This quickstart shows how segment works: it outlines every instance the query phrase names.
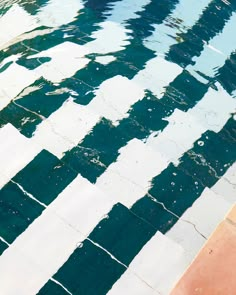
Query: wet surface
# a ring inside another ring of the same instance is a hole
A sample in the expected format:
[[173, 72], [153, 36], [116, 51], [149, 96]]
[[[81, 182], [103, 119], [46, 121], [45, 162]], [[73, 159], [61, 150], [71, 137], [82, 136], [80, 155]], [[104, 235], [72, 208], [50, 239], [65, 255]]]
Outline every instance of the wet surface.
[[0, 271], [5, 274], [0, 279], [0, 294], [7, 295], [16, 293], [20, 295], [47, 294], [115, 295], [120, 294], [168, 294], [176, 281], [183, 273], [209, 235], [235, 201], [236, 183], [236, 114], [236, 59], [235, 51], [236, 1], [232, 0], [158, 0], [111, 0], [59, 1], [55, 0], [29, 1], [0, 1], [0, 235]]

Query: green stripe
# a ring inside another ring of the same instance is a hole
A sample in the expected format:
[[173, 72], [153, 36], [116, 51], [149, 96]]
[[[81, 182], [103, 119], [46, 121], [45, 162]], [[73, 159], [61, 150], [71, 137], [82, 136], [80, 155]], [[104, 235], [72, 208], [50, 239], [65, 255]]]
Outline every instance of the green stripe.
[[21, 189], [15, 184], [10, 182], [0, 190], [0, 234], [4, 239], [10, 243], [28, 227], [34, 219], [36, 219], [42, 212], [44, 208], [36, 202], [23, 193]]
[[99, 223], [94, 229], [88, 238], [92, 240], [100, 245], [107, 250], [113, 255], [120, 261], [126, 265], [129, 265], [132, 260], [139, 252], [143, 246], [155, 234], [156, 230], [149, 224], [135, 215], [123, 205], [118, 203], [118, 204], [114, 206], [107, 216], [102, 220]]
[[56, 157], [45, 150], [43, 150], [23, 169], [12, 179], [21, 185], [27, 192], [31, 194], [37, 199], [41, 202], [47, 205], [51, 203], [58, 195], [62, 190], [64, 190], [77, 175], [77, 173], [70, 168], [61, 161]]
[[89, 241], [85, 240], [81, 248], [77, 248], [66, 263], [64, 264], [54, 276], [54, 278], [61, 283], [74, 295], [80, 294], [87, 295], [102, 295], [106, 294], [111, 287], [115, 281], [119, 279], [121, 275], [126, 269], [126, 268], [117, 262], [108, 255], [105, 251], [94, 245]]

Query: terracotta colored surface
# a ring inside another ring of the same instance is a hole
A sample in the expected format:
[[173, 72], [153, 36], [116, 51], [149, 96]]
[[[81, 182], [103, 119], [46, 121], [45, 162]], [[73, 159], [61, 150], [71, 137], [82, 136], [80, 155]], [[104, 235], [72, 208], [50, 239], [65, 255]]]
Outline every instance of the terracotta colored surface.
[[193, 295], [197, 294], [206, 295], [236, 295], [236, 273], [235, 269], [236, 261], [236, 205], [234, 207], [226, 217], [226, 218], [218, 227], [189, 268], [180, 280], [170, 295]]
[[226, 217], [227, 219], [233, 221], [231, 222], [236, 223], [236, 204], [228, 214]]

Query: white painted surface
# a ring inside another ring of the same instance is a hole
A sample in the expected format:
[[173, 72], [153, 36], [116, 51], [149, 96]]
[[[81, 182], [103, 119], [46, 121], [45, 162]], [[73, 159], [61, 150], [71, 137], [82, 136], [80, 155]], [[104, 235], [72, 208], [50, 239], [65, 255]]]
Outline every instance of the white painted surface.
[[181, 111], [177, 109], [172, 113], [170, 117], [165, 118], [169, 123], [167, 127], [161, 132], [151, 134], [147, 140], [146, 144], [161, 153], [174, 163], [178, 163], [178, 159], [182, 156], [183, 153], [192, 148], [193, 144], [202, 134], [208, 130], [219, 132], [226, 123], [236, 106], [236, 101], [225, 91], [220, 86], [218, 91], [214, 90], [210, 88], [203, 98], [191, 109], [186, 112]]
[[91, 52], [96, 53], [105, 54], [122, 50], [124, 50], [126, 46], [130, 44], [129, 39], [131, 38], [128, 34], [132, 32], [126, 28], [125, 23], [128, 20], [139, 17], [136, 13], [143, 10], [146, 5], [151, 2], [148, 0], [136, 0], [135, 2], [131, 0], [123, 0], [117, 2], [112, 5], [112, 9], [110, 10], [105, 22], [100, 23], [99, 25], [101, 29], [92, 33], [91, 37], [95, 39], [85, 45]]
[[210, 189], [206, 188], [201, 195], [193, 204], [190, 208], [185, 211], [180, 219], [189, 221], [195, 225], [199, 232], [203, 234], [204, 236], [208, 238], [214, 230], [219, 223], [223, 220], [225, 216], [232, 206], [233, 205], [226, 201], [221, 196], [216, 194]]
[[127, 291], [129, 295], [156, 295], [161, 293], [157, 292], [142, 280], [130, 271], [128, 269], [121, 277], [113, 286], [111, 290], [106, 294], [109, 295], [116, 295], [127, 294]]
[[179, 245], [159, 232], [154, 236], [154, 237], [150, 239], [138, 254], [133, 260], [129, 266], [129, 270], [139, 276], [153, 288], [162, 294], [165, 295], [169, 294], [170, 291], [176, 281], [181, 275], [185, 269], [188, 263], [185, 257], [184, 249]]
[[211, 186], [211, 190], [217, 194], [221, 195], [223, 199], [230, 203], [230, 204], [234, 205], [236, 201], [236, 163], [230, 167], [220, 180], [218, 180], [216, 184], [212, 187]]
[[46, 5], [41, 7], [36, 15], [39, 20], [40, 24], [45, 26], [52, 27], [56, 27], [72, 22], [79, 13], [79, 11], [83, 8], [83, 4], [82, 1], [78, 0], [59, 0], [61, 1], [55, 0], [50, 0]]
[[132, 0], [124, 0], [120, 1], [114, 2], [110, 4], [112, 7], [112, 12], [109, 11], [107, 14], [107, 20], [110, 21], [118, 23], [124, 23], [128, 20], [137, 18], [141, 17], [136, 13], [144, 10], [146, 5], [147, 5], [152, 1], [150, 0], [136, 0], [135, 2]]
[[70, 22], [74, 20], [78, 13], [83, 7], [82, 1], [76, 0], [70, 0], [70, 4], [65, 0], [60, 0], [60, 3], [56, 0], [50, 0], [47, 4], [40, 8], [38, 12], [35, 16], [31, 15], [27, 12], [20, 6], [17, 4], [13, 4], [11, 8], [0, 18], [0, 25], [1, 29], [0, 36], [0, 48], [3, 48], [9, 45], [9, 42], [14, 43], [14, 39], [25, 33], [33, 30], [41, 26], [56, 27]]
[[212, 77], [216, 74], [218, 69], [224, 65], [225, 61], [235, 49], [235, 41], [232, 37], [232, 33], [235, 29], [236, 13], [233, 14], [229, 21], [225, 25], [222, 31], [213, 38], [209, 43], [205, 44], [202, 54], [198, 57], [192, 59], [197, 63], [193, 66], [188, 66], [187, 68], [192, 74], [192, 71], [199, 71], [206, 75]]
[[77, 145], [90, 131], [102, 117], [104, 117], [111, 121], [114, 125], [118, 124], [118, 121], [127, 116], [127, 113], [131, 106], [133, 104], [144, 97], [144, 91], [136, 84], [125, 77], [121, 76], [116, 76], [102, 83], [97, 91], [94, 99], [86, 106], [79, 105], [70, 100], [65, 103], [47, 119], [42, 122], [37, 128], [33, 140], [41, 146], [60, 158], [62, 157], [64, 152]]
[[[235, 105], [227, 94], [223, 92], [217, 93], [210, 90], [203, 102], [186, 114], [177, 110], [169, 119], [170, 124], [152, 143], [153, 133], [146, 143], [136, 140], [129, 142], [127, 146], [120, 150], [121, 154], [116, 163], [112, 164], [98, 180], [95, 187], [79, 176], [14, 243], [0, 259], [0, 271], [5, 274], [0, 278], [0, 294], [12, 295], [21, 290], [26, 294], [35, 294], [48, 279], [67, 259], [78, 242], [83, 238], [78, 231], [88, 234], [115, 202], [120, 201], [129, 207], [148, 191], [150, 179], [166, 168], [169, 162], [178, 159], [207, 128], [216, 132], [221, 129]], [[61, 157], [62, 153], [78, 143], [99, 119], [101, 114], [115, 123], [126, 116], [130, 105], [143, 98], [143, 89], [150, 89], [159, 99], [170, 82], [182, 72], [181, 68], [160, 58], [155, 58], [147, 63], [146, 68], [131, 81], [123, 77], [114, 77], [108, 88], [103, 92], [103, 83], [98, 91], [97, 99], [87, 107], [82, 107], [70, 101], [41, 124], [37, 130], [35, 138], [44, 146], [48, 145], [47, 149]], [[131, 269], [164, 294], [190, 261], [204, 241], [192, 225], [179, 221], [167, 235], [172, 237], [187, 250], [187, 262], [182, 260], [183, 249], [159, 234], [144, 247], [131, 264]], [[89, 60], [83, 57], [92, 50], [99, 53], [106, 53], [124, 49], [128, 42], [128, 32], [123, 25], [115, 23], [120, 17], [118, 8], [111, 16], [107, 27], [102, 23], [103, 29], [93, 36], [98, 39], [91, 42], [87, 47], [68, 42], [48, 50], [46, 54], [53, 59], [34, 71], [27, 71], [26, 77], [21, 75], [24, 82], [7, 86], [10, 93], [3, 107], [25, 87], [34, 82], [33, 77], [27, 75], [32, 73], [37, 77], [41, 75], [50, 81], [57, 82], [71, 76], [78, 70], [86, 66]], [[8, 124], [0, 131], [0, 137], [4, 143], [0, 155], [0, 162], [7, 171], [9, 163], [8, 154], [18, 162], [21, 158], [22, 166], [15, 168], [16, 161], [10, 162], [10, 173], [3, 174], [3, 185], [29, 162], [40, 149], [27, 140]], [[110, 291], [113, 295], [125, 293], [128, 278], [133, 282], [131, 294], [152, 294], [151, 290], [132, 273], [126, 272]], [[201, 211], [203, 206], [212, 204], [214, 197], [208, 195], [200, 199], [186, 213], [188, 218], [196, 223], [205, 233], [209, 233], [216, 221], [212, 219], [206, 229], [203, 220], [198, 220], [197, 212]], [[44, 20], [60, 26], [63, 19], [74, 17], [65, 13], [54, 20]], [[226, 206], [226, 202], [217, 201], [217, 220]], [[129, 1], [119, 1], [113, 6], [129, 9]], [[114, 198], [111, 203], [96, 187], [100, 187]], [[138, 10], [133, 2], [134, 9], [122, 11], [127, 13], [127, 17], [136, 17], [134, 11]], [[140, 1], [139, 10], [145, 2]], [[12, 277], [16, 277], [16, 282], [12, 283]], [[99, 115], [92, 113], [93, 108]], [[7, 149], [9, 140], [11, 149]], [[22, 281], [27, 283], [22, 288]], [[135, 83], [141, 84], [140, 89]], [[54, 11], [56, 6], [50, 6]], [[68, 61], [64, 62], [66, 54]], [[31, 57], [46, 55], [39, 54]], [[64, 242], [60, 243], [63, 235]], [[7, 134], [2, 131], [7, 129]], [[200, 121], [204, 124], [202, 128]], [[72, 225], [73, 229], [67, 225]]]
[[8, 183], [9, 179], [9, 177], [5, 175], [0, 172], [0, 189], [6, 184]]
[[84, 56], [89, 53], [87, 49], [83, 46], [79, 45], [75, 43], [66, 41], [49, 49], [28, 57], [29, 58], [48, 57], [52, 59], [48, 62], [44, 63], [33, 71], [48, 80], [57, 83], [63, 80], [72, 76], [79, 70], [83, 68], [88, 64], [90, 60]]
[[116, 59], [114, 56], [110, 55], [105, 55], [107, 56], [97, 56], [95, 59], [95, 61], [101, 64], [106, 65], [112, 62], [113, 61], [117, 60]]
[[15, 62], [23, 55], [19, 53], [20, 54], [14, 54], [7, 57], [0, 63], [0, 68], [1, 68], [5, 65], [10, 62]]
[[166, 236], [181, 246], [182, 246], [185, 252], [185, 258], [187, 262], [187, 264], [190, 264], [201, 248], [205, 242], [205, 238], [200, 235], [196, 230], [193, 225], [184, 221], [180, 219], [165, 235]]
[[168, 164], [167, 159], [163, 157], [160, 153], [156, 152], [150, 148], [141, 141], [136, 139], [133, 139], [124, 147], [120, 149], [120, 155], [115, 163], [114, 161], [103, 174], [97, 179], [96, 186], [97, 186], [111, 196], [116, 202], [120, 202], [129, 207], [145, 194], [148, 190], [150, 185], [149, 181], [156, 175], [158, 174], [166, 168]]
[[67, 260], [76, 248], [77, 244], [85, 238], [50, 210], [45, 210], [40, 217], [33, 222], [22, 235], [19, 236], [14, 242], [0, 257], [0, 293], [6, 295], [12, 295], [19, 294], [29, 295], [36, 294], [48, 280]]
[[0, 129], [0, 143], [1, 141], [0, 150], [0, 162], [1, 172], [5, 177], [1, 178], [0, 183], [0, 189], [4, 185], [16, 174], [22, 169], [30, 162], [31, 162], [36, 155], [41, 151], [40, 147], [34, 144], [33, 144], [31, 140], [25, 137], [14, 127], [10, 124], [6, 124], [3, 128]]
[[13, 4], [11, 8], [1, 17], [0, 18], [0, 29], [1, 27], [0, 36], [0, 47], [1, 49], [4, 45], [6, 43], [20, 35], [26, 32], [33, 30], [37, 26], [37, 22], [35, 18], [29, 14], [22, 8], [17, 4]]
[[200, 137], [206, 130], [205, 126], [204, 126], [190, 114], [176, 109], [169, 118], [165, 118], [169, 123], [167, 127], [160, 134], [156, 136], [152, 134], [150, 136], [147, 140], [146, 144], [156, 150], [157, 150], [167, 157], [169, 161], [176, 162], [181, 157], [183, 153], [191, 148], [196, 139]]
[[122, 50], [124, 50], [126, 45], [127, 45], [131, 42], [127, 41], [129, 38], [127, 34], [131, 31], [129, 30], [124, 28], [121, 24], [109, 21], [104, 22], [100, 24], [100, 25], [102, 29], [94, 32], [94, 33], [90, 36], [96, 40], [91, 41], [84, 46], [89, 49], [89, 51], [94, 53], [105, 54], [114, 52]]
[[37, 128], [35, 132], [32, 140], [39, 144], [42, 148], [46, 149], [55, 155], [60, 158], [62, 157], [64, 152], [76, 146], [93, 127], [99, 120], [100, 116], [86, 107], [73, 102], [72, 100], [68, 100], [55, 112], [48, 118], [41, 123]]
[[225, 124], [236, 107], [236, 100], [231, 97], [218, 83], [218, 91], [209, 88], [208, 91], [202, 99], [197, 103], [195, 107], [189, 110], [188, 113], [193, 116], [207, 129], [218, 133]]
[[[68, 259], [75, 249], [94, 228], [99, 222], [111, 209], [113, 204], [105, 194], [79, 175], [43, 212], [13, 243], [3, 254], [0, 258], [0, 270], [1, 274], [0, 281], [0, 293], [6, 295], [18, 294], [17, 291], [21, 290], [22, 294], [27, 295], [36, 294], [40, 289], [48, 280]], [[22, 281], [26, 282], [22, 285]]]
[[138, 72], [138, 73], [133, 79], [134, 82], [145, 89], [152, 91], [154, 95], [156, 95], [159, 99], [162, 97], [166, 87], [182, 72], [182, 68], [176, 64], [167, 61], [161, 57], [157, 57], [148, 61], [144, 69]]
[[176, 242], [184, 248], [186, 254], [185, 255], [189, 263], [191, 263], [205, 242], [205, 238], [208, 238], [212, 233], [216, 227], [223, 219], [232, 206], [229, 202], [225, 201], [222, 197], [216, 194], [212, 191], [210, 189], [206, 188], [201, 195], [187, 211], [182, 215], [180, 220], [166, 233], [166, 236], [170, 238]]
[[[178, 34], [186, 32], [190, 27], [192, 27], [200, 16], [203, 10], [208, 4], [211, 0], [202, 0], [198, 1], [192, 0], [180, 0], [171, 14], [167, 17], [163, 23], [159, 24], [152, 24], [155, 29], [152, 35], [145, 39], [144, 44], [146, 47], [154, 51], [158, 54], [163, 54], [167, 53], [170, 46], [176, 44], [178, 39]], [[176, 24], [177, 20], [181, 20], [181, 23]]]
[[68, 224], [69, 224], [75, 229], [83, 233], [84, 236], [87, 236], [94, 228], [105, 215], [109, 213], [112, 208], [114, 204], [109, 196], [106, 195], [94, 185], [92, 184], [86, 179], [79, 175], [78, 175], [76, 179], [70, 184], [66, 188], [48, 207], [48, 210], [54, 212]]
[[16, 43], [35, 38], [38, 36], [43, 36], [51, 33], [56, 30], [54, 29], [56, 28], [47, 28], [43, 29], [34, 29], [34, 30], [29, 32], [23, 33], [20, 35], [10, 40], [6, 43], [3, 44], [5, 45], [0, 46], [0, 50], [7, 48], [8, 48], [14, 44], [16, 44]]
[[101, 84], [99, 88], [96, 92], [96, 97], [91, 101], [88, 108], [94, 110], [94, 112], [98, 113], [102, 116], [110, 120], [115, 124], [119, 120], [127, 116], [127, 113], [131, 106], [131, 105], [140, 100], [144, 97], [144, 90], [131, 80], [125, 77], [119, 75], [105, 81]]
[[187, 113], [177, 110], [167, 119], [170, 123], [158, 136], [154, 131], [147, 139], [145, 144], [138, 140], [132, 140], [124, 147], [120, 149], [120, 155], [115, 163], [112, 163], [108, 168], [98, 179], [96, 183], [101, 189], [107, 192], [117, 201], [119, 201], [129, 207], [136, 201], [148, 192], [151, 179], [162, 172], [166, 168], [170, 162], [177, 164], [180, 157], [193, 146], [194, 142], [208, 129], [217, 132], [222, 128], [229, 118], [231, 112], [233, 112], [236, 105], [236, 101], [222, 89], [218, 91], [210, 89], [204, 97], [194, 108], [189, 110]]
[[2, 109], [9, 104], [12, 99], [13, 99], [25, 88], [36, 81], [39, 77], [39, 75], [33, 71], [31, 71], [15, 63], [12, 63], [6, 70], [1, 73], [0, 74], [0, 110]]

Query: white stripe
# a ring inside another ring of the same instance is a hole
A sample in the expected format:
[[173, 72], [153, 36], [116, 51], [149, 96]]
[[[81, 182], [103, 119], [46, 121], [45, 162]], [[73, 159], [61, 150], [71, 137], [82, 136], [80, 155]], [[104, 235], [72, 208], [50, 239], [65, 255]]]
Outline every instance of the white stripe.
[[165, 235], [178, 243], [185, 249], [186, 260], [187, 258], [190, 264], [198, 252], [205, 242], [205, 239], [200, 235], [202, 235], [208, 238], [218, 224], [224, 217], [231, 207], [232, 205], [224, 200], [224, 199], [210, 190], [211, 189], [206, 188], [202, 194], [188, 210], [183, 214], [181, 218]]
[[165, 19], [163, 23], [159, 24], [160, 25], [154, 24], [153, 26], [155, 30], [152, 35], [144, 40], [144, 45], [148, 48], [154, 51], [158, 54], [163, 54], [167, 53], [170, 46], [176, 44], [178, 39], [178, 34], [186, 32], [189, 28], [193, 26], [199, 17], [200, 14], [210, 1], [211, 0], [203, 0], [199, 1], [191, 0], [180, 0], [176, 6], [173, 12]]
[[97, 180], [96, 185], [111, 196], [117, 201], [121, 201], [125, 205], [129, 207], [141, 197], [147, 193], [150, 186], [150, 182], [152, 178], [162, 172], [170, 162], [177, 164], [179, 159], [185, 152], [191, 148], [193, 144], [205, 131], [210, 130], [217, 132], [224, 126], [230, 116], [236, 105], [236, 101], [232, 98], [223, 90], [217, 91], [210, 89], [204, 97], [194, 108], [189, 110], [187, 113], [177, 110], [168, 118], [169, 124], [161, 133], [152, 133], [147, 140], [145, 144], [139, 140], [132, 140], [124, 147], [120, 149], [120, 155], [116, 162], [112, 163], [102, 175]]
[[29, 295], [36, 294], [48, 280], [66, 261], [76, 248], [77, 243], [78, 243], [84, 239], [84, 237], [61, 219], [56, 214], [46, 209], [37, 220], [31, 224], [24, 234], [18, 237], [16, 241], [0, 256], [0, 270], [1, 274], [0, 279], [0, 293], [6, 295], [19, 294], [20, 289], [20, 294]]
[[57, 83], [63, 80], [72, 76], [79, 70], [83, 68], [88, 64], [90, 60], [84, 56], [90, 52], [83, 46], [76, 44], [72, 42], [65, 42], [58, 45], [34, 55], [27, 57], [29, 58], [46, 57], [50, 57], [51, 61], [44, 63], [33, 71], [39, 76], [43, 76], [47, 80]]
[[95, 32], [90, 36], [96, 40], [90, 42], [85, 45], [89, 50], [94, 53], [105, 54], [118, 51], [125, 49], [126, 44], [127, 45], [131, 43], [128, 41], [131, 37], [127, 34], [132, 32], [126, 28], [125, 21], [135, 18], [141, 17], [135, 13], [143, 10], [146, 5], [150, 3], [150, 0], [139, 0], [134, 2], [133, 0], [125, 0], [114, 3], [113, 8], [109, 11], [109, 15], [106, 20], [106, 21], [100, 24], [101, 29]]
[[100, 116], [92, 111], [87, 107], [79, 105], [75, 103], [71, 100], [65, 102], [62, 106], [47, 119], [42, 122], [37, 128], [33, 137], [32, 140], [39, 144], [43, 149], [46, 149], [55, 155], [60, 158], [62, 157], [64, 152], [76, 146], [93, 127], [99, 120]]
[[[211, 41], [212, 45], [211, 49], [206, 45], [199, 58], [195, 58], [196, 62], [194, 66], [188, 66], [187, 68], [190, 73], [200, 81], [204, 83], [208, 82], [195, 71], [202, 70], [204, 74], [214, 75], [216, 67], [222, 66], [230, 53], [235, 49], [233, 41], [231, 37], [235, 21], [235, 16], [234, 14], [229, 23], [227, 23], [222, 31]], [[142, 85], [146, 89], [150, 89], [157, 98], [162, 97], [166, 87], [182, 72], [182, 68], [175, 64], [168, 62], [169, 61], [158, 60], [158, 64], [157, 64], [156, 58], [148, 61], [145, 69], [139, 72], [135, 79], [137, 83]], [[161, 53], [161, 55], [165, 54], [168, 50], [171, 44], [177, 42], [172, 40], [167, 42], [166, 37], [164, 38], [165, 40], [160, 39], [160, 45], [152, 43], [158, 39], [159, 42], [159, 36], [153, 35], [150, 39], [150, 44], [146, 42], [145, 43], [148, 47], [152, 44], [150, 48], [155, 50], [156, 54]], [[222, 49], [224, 53], [220, 55], [217, 51], [211, 51], [214, 45]], [[160, 26], [164, 26], [166, 30], [177, 30], [175, 29], [171, 29], [177, 26], [169, 26], [162, 24]], [[185, 15], [184, 20], [191, 25], [190, 20]], [[157, 29], [157, 33], [162, 32], [158, 24]], [[160, 77], [161, 83], [156, 81], [156, 77]], [[181, 6], [179, 6], [173, 15], [178, 12]], [[199, 10], [201, 8], [200, 1], [198, 1], [198, 5]], [[165, 32], [163, 36], [170, 34], [170, 32]], [[183, 10], [187, 12], [192, 17], [188, 10]], [[188, 1], [188, 6], [192, 2]], [[189, 10], [193, 12], [193, 9]], [[205, 4], [205, 0], [203, 4]]]
[[92, 184], [86, 179], [78, 175], [76, 179], [70, 184], [66, 188], [48, 207], [48, 210], [54, 212], [68, 224], [78, 231], [82, 232], [84, 236], [87, 236], [104, 216], [109, 212], [114, 204], [111, 199], [100, 190], [96, 186]]
[[66, 78], [73, 76], [77, 71], [83, 68], [87, 65], [90, 60], [84, 57], [85, 55], [89, 53], [87, 49], [83, 46], [81, 46], [71, 42], [65, 42], [50, 49], [28, 57], [28, 58], [47, 57], [53, 58], [52, 60], [43, 64], [34, 70], [29, 70], [24, 67], [18, 65], [14, 63], [6, 70], [2, 73], [0, 73], [1, 90], [0, 91], [0, 110], [9, 104], [11, 100], [15, 98], [23, 89], [32, 84], [38, 79], [42, 76], [46, 79], [53, 82], [59, 82]]
[[71, 22], [78, 15], [78, 11], [83, 8], [82, 2], [78, 0], [70, 0], [70, 4], [65, 0], [61, 0], [60, 3], [56, 0], [52, 0], [47, 3], [47, 5], [40, 8], [38, 13], [34, 17], [27, 12], [21, 7], [17, 4], [13, 4], [11, 8], [0, 18], [0, 25], [1, 29], [0, 36], [0, 50], [9, 45], [10, 40], [11, 44], [15, 44], [14, 39], [21, 35], [25, 33], [33, 30], [38, 27], [43, 26], [53, 27], [62, 25]]
[[130, 38], [128, 35], [131, 31], [127, 29], [123, 26], [120, 24], [113, 22], [109, 21], [105, 21], [105, 22], [100, 24], [101, 29], [95, 32], [90, 36], [96, 40], [91, 41], [84, 46], [91, 52], [99, 54], [105, 54], [120, 51], [125, 49], [125, 46], [129, 45], [131, 43], [127, 40]]
[[106, 65], [113, 61], [117, 60], [116, 59], [114, 56], [110, 55], [105, 55], [107, 56], [97, 56], [95, 59], [96, 62], [101, 64]]
[[184, 221], [180, 219], [171, 229], [174, 229], [167, 232], [165, 236], [171, 239], [180, 245], [181, 245], [184, 250], [185, 254], [185, 256], [186, 266], [190, 265], [196, 255], [203, 245], [205, 243], [206, 239], [198, 233], [192, 224]]
[[131, 272], [132, 271], [127, 270], [118, 281], [114, 284], [112, 288], [107, 294], [108, 295], [116, 295], [127, 294], [127, 291], [129, 295], [154, 295], [161, 294], [153, 289], [154, 288], [149, 287], [147, 283], [146, 283], [142, 280], [136, 275]]
[[97, 113], [102, 117], [104, 117], [116, 124], [116, 122], [124, 118], [129, 110], [131, 105], [143, 98], [145, 94], [143, 89], [138, 85], [131, 80], [125, 77], [121, 76], [116, 76], [103, 82], [95, 93], [96, 93], [96, 97], [92, 100], [88, 106], [89, 109], [91, 109]]
[[[168, 294], [174, 283], [181, 275], [188, 264], [185, 256], [184, 249], [179, 245], [160, 233], [161, 232], [157, 232], [157, 234], [153, 237], [147, 243], [133, 260], [129, 266], [129, 270], [135, 274], [136, 274], [151, 287], [162, 294]], [[121, 277], [120, 281], [117, 281], [117, 285], [126, 283], [124, 279], [124, 282]]]
[[133, 138], [128, 144], [128, 145], [120, 149], [120, 155], [117, 160], [117, 162], [112, 163], [104, 173], [97, 179], [96, 186], [102, 190], [109, 193], [109, 194], [115, 202], [120, 202], [129, 207], [138, 199], [142, 197], [148, 190], [150, 186], [149, 181], [156, 175], [160, 173], [168, 166], [168, 162], [166, 158], [161, 155], [160, 153], [156, 152], [150, 148], [141, 141]]
[[[20, 35], [12, 39], [6, 43], [5, 42], [3, 46], [0, 46], [0, 50], [5, 49], [3, 48], [8, 48], [14, 44], [21, 42], [25, 40], [28, 40], [33, 39], [39, 36], [43, 36], [51, 33], [57, 29], [55, 28], [46, 28], [44, 29], [34, 29], [34, 30], [29, 32], [23, 33]], [[26, 46], [28, 46], [24, 44], [25, 43], [21, 43], [23, 44]]]
[[178, 163], [178, 159], [182, 156], [183, 153], [191, 148], [196, 139], [198, 139], [207, 129], [193, 116], [188, 112], [186, 113], [176, 109], [171, 116], [164, 119], [169, 122], [169, 123], [163, 131], [159, 133], [152, 133], [149, 137], [146, 142], [147, 146], [149, 146], [154, 149], [165, 155], [170, 162]]
[[10, 62], [15, 62], [23, 55], [19, 53], [20, 54], [17, 54], [9, 56], [3, 60], [0, 64], [0, 68], [1, 68], [5, 65]]
[[138, 72], [138, 73], [133, 79], [134, 82], [141, 86], [145, 89], [148, 89], [153, 92], [153, 94], [157, 96], [157, 98], [161, 98], [162, 97], [166, 87], [182, 72], [182, 68], [176, 64], [169, 62], [159, 56], [148, 61], [144, 69]]
[[40, 147], [32, 143], [32, 141], [20, 134], [18, 130], [14, 128], [11, 124], [7, 124], [2, 128], [0, 130], [0, 143], [1, 141], [0, 150], [0, 161], [1, 173], [4, 177], [0, 179], [0, 189], [4, 185], [31, 161], [32, 161], [35, 156], [41, 151]]
[[79, 175], [43, 212], [13, 243], [0, 257], [0, 294], [9, 295], [21, 293], [25, 295], [29, 295], [36, 294], [40, 289], [56, 272], [67, 260], [76, 248], [94, 228], [97, 224], [111, 209], [113, 205], [106, 196], [93, 185]]
[[221, 178], [211, 189], [211, 190], [217, 194], [221, 195], [223, 199], [233, 205], [236, 201], [236, 163], [234, 163]]
[[112, 13], [111, 11], [107, 12], [104, 13], [107, 14], [107, 20], [110, 21], [118, 23], [124, 23], [128, 20], [137, 18], [141, 17], [136, 13], [144, 10], [146, 5], [147, 5], [152, 1], [150, 0], [136, 0], [135, 2], [132, 0], [124, 0], [116, 2], [110, 4], [112, 7]]
[[37, 19], [39, 19], [40, 24], [46, 26], [51, 27], [55, 27], [72, 22], [79, 13], [79, 12], [83, 7], [82, 1], [78, 0], [70, 0], [68, 3], [68, 0], [50, 0], [47, 4], [47, 5], [41, 7], [36, 15]]
[[2, 109], [9, 104], [12, 99], [13, 99], [25, 88], [36, 81], [39, 77], [40, 76], [36, 73], [14, 63], [7, 68], [4, 72], [0, 73], [0, 110]]
[[191, 109], [185, 113], [176, 109], [172, 115], [165, 119], [170, 122], [160, 135], [156, 137], [154, 132], [147, 140], [147, 145], [152, 147], [154, 149], [159, 151], [168, 157], [172, 161], [176, 163], [183, 153], [191, 148], [193, 144], [205, 131], [210, 130], [215, 132], [219, 132], [229, 118], [231, 113], [236, 106], [236, 101], [225, 91], [220, 86], [218, 91], [214, 90], [210, 88], [203, 98]]
[[231, 113], [235, 111], [236, 105], [236, 100], [234, 99], [217, 83], [216, 86], [218, 86], [218, 91], [214, 90], [210, 88], [205, 96], [198, 103], [194, 108], [188, 111], [188, 113], [196, 118], [205, 128], [215, 132], [219, 132], [229, 118]]
[[13, 4], [11, 8], [0, 18], [0, 25], [1, 29], [0, 36], [0, 48], [3, 48], [3, 45], [18, 36], [26, 32], [34, 29], [37, 25], [35, 18], [29, 14], [22, 8], [17, 4]]
[[232, 206], [229, 202], [225, 201], [223, 197], [214, 193], [210, 188], [206, 188], [201, 195], [193, 204], [190, 208], [185, 211], [181, 218], [182, 220], [186, 220], [190, 222], [195, 225], [198, 231], [206, 237], [208, 238], [218, 224], [225, 216]]
[[232, 34], [233, 34], [235, 30], [236, 16], [236, 12], [225, 25], [222, 32], [215, 37], [207, 44], [205, 44], [203, 53], [199, 57], [195, 57], [193, 60], [197, 64], [193, 66], [188, 66], [187, 69], [189, 72], [194, 74], [194, 76], [198, 75], [195, 71], [199, 71], [204, 74], [211, 77], [215, 76], [217, 70], [224, 65], [225, 61], [236, 48], [236, 44], [234, 38], [232, 38]]
[[104, 117], [112, 121], [115, 126], [117, 121], [125, 117], [131, 105], [144, 97], [144, 90], [130, 80], [125, 77], [120, 76], [116, 76], [102, 83], [96, 93], [96, 97], [86, 106], [79, 105], [70, 100], [66, 102], [55, 112], [47, 119], [42, 122], [38, 127], [33, 138], [38, 144], [60, 158], [62, 157], [64, 152], [75, 146], [83, 139], [102, 117]]
[[[117, 17], [122, 9], [127, 9], [128, 3], [120, 5], [123, 1], [117, 3], [111, 12], [111, 16], [108, 17], [106, 21], [100, 24], [101, 29], [93, 33], [91, 37], [95, 38], [95, 40], [87, 43], [83, 46], [70, 42], [65, 42], [54, 47], [34, 55], [27, 57], [29, 58], [46, 57], [50, 57], [52, 60], [35, 69], [36, 75], [42, 76], [46, 79], [55, 83], [72, 76], [79, 70], [85, 67], [90, 60], [84, 57], [86, 54], [93, 53], [102, 53], [102, 54], [121, 50], [130, 43], [125, 40], [129, 38], [127, 34], [129, 30], [125, 29], [126, 26], [109, 20]], [[142, 10], [144, 5], [148, 4], [151, 1], [141, 0], [139, 4], [129, 6], [129, 12], [126, 17], [138, 16], [134, 13], [141, 10]], [[123, 21], [127, 20], [124, 16]]]
[[[148, 88], [157, 93], [158, 92], [161, 94], [164, 90], [165, 86], [169, 84], [182, 69], [174, 64], [170, 63], [159, 57], [157, 57], [148, 62], [146, 68], [138, 73], [132, 80], [122, 76], [115, 76], [103, 82], [95, 93], [95, 98], [86, 106], [80, 106], [74, 103], [66, 103], [58, 110], [42, 123], [37, 128], [34, 139], [43, 147], [58, 157], [62, 157], [63, 153], [79, 143], [83, 138], [102, 117], [112, 121], [114, 125], [118, 124], [120, 120], [126, 117], [129, 110], [132, 105], [143, 98], [145, 94], [143, 89]], [[64, 61], [64, 50], [70, 52], [69, 57], [77, 60], [85, 54], [83, 47], [69, 42], [64, 43], [44, 52], [35, 55], [32, 57], [38, 57], [46, 55], [53, 57], [53, 61], [43, 64], [38, 71], [47, 79], [55, 81], [70, 75], [75, 72], [77, 66], [75, 62], [71, 63], [72, 69]], [[64, 63], [60, 68], [66, 67], [67, 74], [57, 71], [56, 77], [54, 74], [57, 64]], [[157, 78], [154, 78], [155, 71], [157, 74]], [[163, 67], [167, 70], [163, 74]], [[58, 55], [58, 62], [56, 56], [56, 55]], [[73, 106], [75, 109], [73, 112]]]

